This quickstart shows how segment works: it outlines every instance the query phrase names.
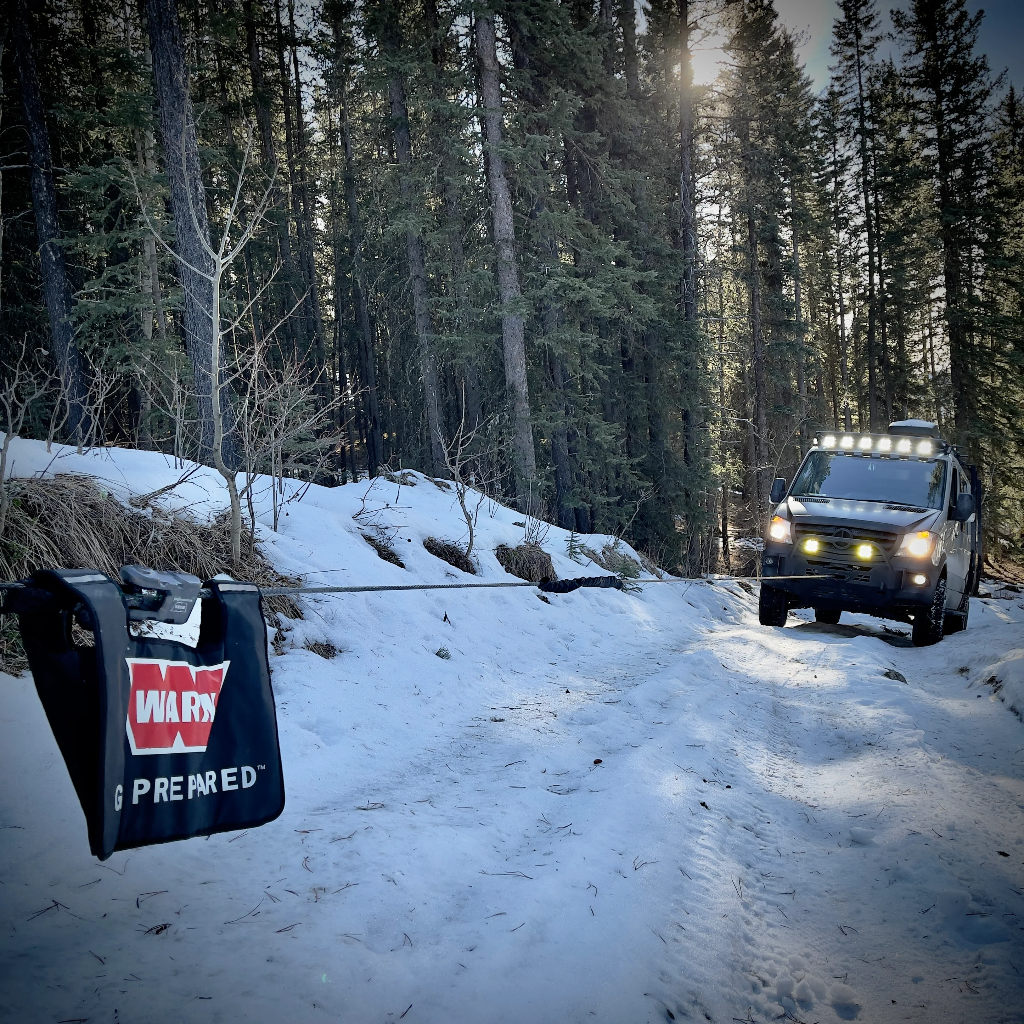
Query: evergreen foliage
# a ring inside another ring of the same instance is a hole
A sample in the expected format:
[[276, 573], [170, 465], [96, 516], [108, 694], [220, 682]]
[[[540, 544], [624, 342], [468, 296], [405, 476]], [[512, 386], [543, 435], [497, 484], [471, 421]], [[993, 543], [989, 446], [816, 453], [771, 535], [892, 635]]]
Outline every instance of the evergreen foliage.
[[[232, 380], [224, 420], [235, 465], [333, 482], [409, 468], [462, 479], [572, 531], [574, 552], [593, 531], [620, 536], [674, 571], [742, 570], [767, 512], [771, 479], [791, 475], [818, 428], [881, 429], [894, 417], [932, 418], [983, 467], [992, 549], [1017, 558], [1024, 552], [1024, 104], [1014, 86], [990, 74], [966, 0], [914, 0], [893, 15], [898, 58], [882, 57], [883, 16], [875, 0], [841, 0], [833, 34], [833, 80], [816, 96], [771, 0], [646, 0], [642, 19], [632, 0], [145, 0], [50, 0], [42, 5], [15, 4], [23, 23], [0, 40], [0, 362], [12, 371], [23, 345], [54, 363], [50, 388], [30, 406], [22, 431], [82, 443], [131, 444], [209, 460], [209, 366], [196, 357], [203, 293], [172, 253], [194, 229], [243, 238], [269, 186], [272, 206], [222, 283], [227, 366], [253, 365], [301, 433], [277, 429], [272, 444], [245, 440], [253, 394]], [[727, 59], [712, 86], [693, 86], [690, 43], [713, 29], [727, 38]], [[250, 131], [259, 157], [228, 215]], [[165, 48], [157, 21], [176, 11], [181, 52]], [[195, 148], [165, 114], [192, 108]], [[41, 138], [49, 138], [52, 202], [37, 164]], [[24, 40], [30, 42], [38, 83], [29, 82]], [[185, 221], [184, 189], [203, 207]], [[458, 437], [458, 466], [446, 458]]]

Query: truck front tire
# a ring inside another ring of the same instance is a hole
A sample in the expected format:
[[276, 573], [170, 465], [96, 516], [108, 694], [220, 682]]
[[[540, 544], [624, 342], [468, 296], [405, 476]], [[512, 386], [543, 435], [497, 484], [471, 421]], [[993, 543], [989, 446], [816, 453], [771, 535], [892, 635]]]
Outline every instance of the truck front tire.
[[786, 625], [788, 614], [788, 600], [785, 593], [762, 583], [759, 599], [759, 621], [761, 625], [781, 627]]
[[914, 646], [919, 647], [934, 645], [943, 639], [946, 613], [945, 607], [946, 597], [946, 580], [943, 578], [938, 581], [930, 606], [915, 613], [912, 629], [912, 642]]

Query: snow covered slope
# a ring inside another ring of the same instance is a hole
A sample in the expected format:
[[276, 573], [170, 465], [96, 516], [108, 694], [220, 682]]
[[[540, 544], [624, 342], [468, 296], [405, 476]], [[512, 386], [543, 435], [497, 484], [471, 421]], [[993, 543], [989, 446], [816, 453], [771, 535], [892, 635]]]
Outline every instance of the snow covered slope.
[[[1024, 601], [975, 601], [969, 629], [928, 650], [912, 649], [905, 629], [850, 615], [834, 628], [795, 618], [784, 631], [756, 625], [756, 587], [730, 580], [645, 585], [641, 594], [586, 590], [541, 601], [533, 589], [315, 597], [272, 657], [288, 799], [283, 817], [261, 829], [118, 854], [102, 866], [88, 855], [83, 817], [29, 677], [0, 679], [0, 1020], [174, 1021], [637, 1022], [670, 1020], [1024, 1022], [1024, 724], [986, 683], [986, 668], [1023, 646]], [[415, 474], [409, 482], [311, 489], [262, 540], [278, 566], [323, 583], [448, 582], [470, 578], [425, 551], [424, 536], [460, 541], [465, 528], [452, 493]], [[152, 490], [179, 474], [157, 454], [107, 451], [80, 456], [64, 451], [48, 471], [93, 472], [119, 494]], [[492, 549], [523, 540], [519, 514], [485, 502], [479, 518], [479, 580], [508, 580]], [[210, 511], [224, 504], [216, 478], [202, 470], [166, 500]], [[601, 573], [567, 559], [565, 532], [552, 528], [544, 542], [561, 577]], [[378, 526], [392, 539], [406, 569], [384, 562], [358, 534]], [[38, 472], [50, 461], [39, 445], [15, 441], [15, 473]], [[329, 660], [304, 647], [317, 641], [340, 650]]]

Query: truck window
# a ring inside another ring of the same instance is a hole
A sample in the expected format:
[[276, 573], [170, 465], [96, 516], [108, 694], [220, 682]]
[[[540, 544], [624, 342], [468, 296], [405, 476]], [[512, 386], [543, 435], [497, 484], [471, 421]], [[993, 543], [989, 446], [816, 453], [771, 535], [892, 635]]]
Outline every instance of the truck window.
[[904, 504], [927, 508], [942, 508], [945, 499], [946, 465], [945, 460], [914, 460], [870, 457], [820, 451], [809, 453], [794, 482], [790, 494], [795, 497], [816, 496]]

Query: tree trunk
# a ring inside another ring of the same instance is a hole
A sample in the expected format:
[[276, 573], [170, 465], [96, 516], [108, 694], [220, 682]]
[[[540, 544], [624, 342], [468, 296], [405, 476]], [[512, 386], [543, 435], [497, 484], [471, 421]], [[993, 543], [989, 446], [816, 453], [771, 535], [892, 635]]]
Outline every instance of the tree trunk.
[[[224, 436], [221, 455], [226, 466], [237, 467], [239, 461], [233, 418], [228, 401], [221, 399], [221, 423], [215, 430], [213, 392], [212, 379], [214, 332], [210, 313], [211, 289], [212, 261], [200, 240], [209, 241], [206, 197], [201, 175], [195, 126], [175, 0], [145, 0], [147, 27], [153, 59], [154, 82], [170, 190], [170, 203], [174, 224], [180, 276], [184, 294], [184, 325], [186, 350], [193, 368], [201, 424], [200, 457], [205, 461], [214, 461], [214, 433]], [[223, 380], [223, 361], [218, 361], [218, 372]]]
[[[252, 328], [252, 337], [254, 349], [262, 349], [265, 335], [262, 319], [260, 305], [256, 300], [258, 286], [250, 253], [247, 248], [242, 254], [243, 268], [246, 291], [246, 300], [239, 305], [243, 308], [249, 306], [249, 317]], [[234, 131], [230, 100], [228, 96], [227, 83], [221, 56], [220, 46], [215, 44], [215, 55], [222, 114], [230, 149], [236, 154], [241, 152]], [[248, 204], [243, 194], [239, 199], [237, 214], [239, 226], [244, 234], [249, 224]]]
[[400, 187], [408, 221], [406, 232], [406, 244], [414, 311], [414, 319], [418, 345], [421, 379], [423, 384], [429, 448], [433, 476], [447, 477], [448, 473], [441, 436], [441, 416], [436, 364], [432, 341], [423, 240], [411, 217], [415, 189], [411, 176], [411, 142], [404, 82], [401, 76], [394, 72], [389, 80], [389, 99], [397, 158], [400, 169]]
[[[166, 321], [159, 276], [159, 264], [156, 239], [147, 232], [143, 240], [140, 291], [149, 293], [152, 303], [152, 309], [144, 309], [142, 316], [142, 330], [147, 341], [152, 340], [155, 325], [158, 338], [162, 345], [166, 343]], [[136, 129], [134, 134], [136, 150], [136, 168], [140, 177], [152, 177], [157, 171], [154, 155], [155, 141], [153, 135], [148, 129]], [[147, 43], [145, 47], [145, 57], [151, 73], [152, 59]]]
[[87, 410], [88, 396], [82, 357], [77, 345], [75, 326], [71, 319], [74, 301], [67, 273], [64, 252], [61, 244], [48, 129], [46, 125], [37, 70], [29, 34], [30, 17], [24, 0], [17, 0], [11, 17], [25, 123], [29, 137], [31, 170], [30, 181], [40, 258], [43, 296], [49, 318], [54, 354], [68, 410], [68, 433], [80, 444], [91, 431]]
[[[947, 125], [942, 75], [936, 71], [932, 76], [930, 101], [937, 159], [938, 201], [946, 323], [947, 327], [955, 430], [958, 444], [966, 444], [971, 431], [969, 340], [965, 322], [963, 261], [960, 247], [966, 244], [960, 234], [963, 229], [962, 214], [955, 191], [953, 176], [956, 169], [954, 156], [955, 142], [955, 128]], [[938, 39], [929, 38], [933, 52], [941, 48]]]
[[882, 247], [883, 232], [880, 197], [877, 186], [878, 175], [876, 155], [873, 151], [871, 159], [872, 169], [873, 200], [872, 204], [875, 220], [875, 235], [877, 250], [877, 304], [876, 327], [882, 366], [886, 416], [884, 426], [892, 421], [894, 400], [893, 377], [887, 338], [887, 317], [885, 275]]
[[747, 212], [747, 249], [750, 296], [750, 315], [753, 347], [754, 401], [755, 478], [758, 520], [763, 514], [762, 505], [768, 501], [768, 491], [766, 471], [768, 463], [767, 436], [767, 403], [764, 344], [762, 321], [760, 270], [758, 264], [758, 242], [756, 224], [753, 210]]
[[681, 307], [685, 323], [697, 323], [696, 264], [697, 241], [693, 167], [694, 116], [692, 72], [690, 48], [689, 0], [679, 0], [680, 62], [679, 132], [680, 146], [680, 210], [679, 237], [683, 260], [680, 288]]
[[640, 100], [641, 92], [639, 80], [639, 63], [637, 53], [635, 0], [619, 0], [617, 14], [623, 41], [622, 47], [624, 71], [628, 96], [634, 100]]
[[877, 430], [876, 365], [876, 325], [877, 321], [875, 256], [877, 241], [872, 214], [871, 195], [871, 181], [867, 140], [866, 105], [863, 77], [863, 55], [861, 49], [861, 34], [858, 26], [855, 36], [856, 48], [855, 52], [857, 81], [857, 110], [863, 208], [866, 232], [868, 264], [868, 315], [867, 338], [868, 392], [868, 419], [870, 432]]
[[548, 351], [549, 367], [553, 385], [552, 396], [552, 411], [551, 454], [554, 471], [555, 495], [555, 513], [557, 525], [564, 529], [575, 529], [575, 518], [571, 504], [572, 480], [567, 427], [568, 411], [566, 398], [567, 372], [561, 359], [549, 346]]
[[294, 79], [295, 101], [296, 189], [298, 201], [297, 224], [299, 234], [301, 262], [307, 287], [304, 303], [306, 307], [309, 343], [312, 348], [317, 371], [322, 371], [326, 366], [326, 352], [323, 329], [323, 321], [314, 254], [314, 227], [306, 168], [306, 156], [307, 144], [294, 16], [294, 0], [288, 2], [291, 62]]
[[384, 461], [382, 425], [380, 414], [372, 327], [366, 297], [362, 258], [362, 227], [358, 209], [346, 99], [343, 91], [341, 107], [343, 142], [345, 163], [344, 180], [348, 218], [352, 265], [352, 290], [356, 316], [360, 371], [366, 396], [365, 401], [367, 423], [366, 440], [368, 476], [375, 477]]
[[[441, 180], [446, 228], [451, 256], [452, 289], [456, 308], [456, 334], [464, 337], [471, 319], [471, 304], [466, 273], [466, 261], [463, 240], [464, 221], [458, 176], [458, 159], [452, 148], [456, 142], [451, 124], [447, 116], [444, 76], [448, 57], [449, 40], [443, 33], [435, 0], [423, 0], [424, 19], [432, 40], [431, 51], [434, 74], [432, 81], [435, 110], [432, 119], [435, 145], [439, 153], [439, 172]], [[462, 374], [464, 387], [462, 417], [466, 431], [476, 430], [483, 422], [483, 414], [479, 374], [475, 353], [469, 352], [463, 342]]]
[[518, 504], [521, 512], [530, 512], [534, 497], [536, 465], [529, 400], [525, 346], [525, 325], [522, 317], [516, 310], [521, 294], [516, 256], [512, 203], [504, 166], [501, 98], [493, 16], [478, 13], [475, 26], [487, 160], [487, 175], [492, 208], [493, 232], [497, 261], [498, 292], [502, 308], [502, 335], [506, 386], [511, 405], [513, 434], [513, 456]]
[[[268, 174], [277, 172], [278, 164], [266, 83], [264, 79], [252, 4], [252, 0], [243, 0], [243, 13], [245, 25], [248, 61], [261, 148], [261, 158]], [[271, 206], [266, 216], [275, 225], [278, 254], [284, 274], [284, 282], [291, 295], [291, 301], [279, 303], [278, 316], [282, 317], [297, 303], [301, 293], [296, 290], [297, 274], [292, 254], [288, 223], [288, 212], [279, 177], [275, 176], [271, 193]], [[282, 327], [294, 350], [294, 321], [289, 317]]]
[[806, 433], [807, 390], [806, 381], [806, 352], [802, 314], [802, 285], [800, 259], [799, 224], [798, 218], [796, 185], [794, 179], [791, 183], [791, 211], [794, 306], [797, 382], [799, 401], [799, 421], [800, 455], [805, 451]]

